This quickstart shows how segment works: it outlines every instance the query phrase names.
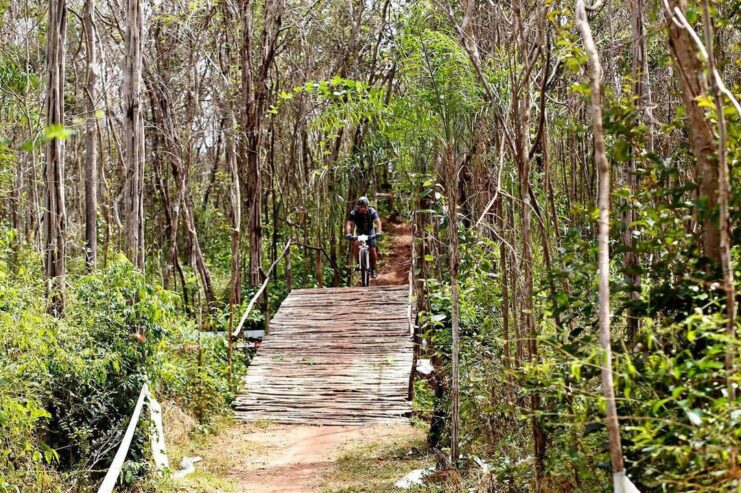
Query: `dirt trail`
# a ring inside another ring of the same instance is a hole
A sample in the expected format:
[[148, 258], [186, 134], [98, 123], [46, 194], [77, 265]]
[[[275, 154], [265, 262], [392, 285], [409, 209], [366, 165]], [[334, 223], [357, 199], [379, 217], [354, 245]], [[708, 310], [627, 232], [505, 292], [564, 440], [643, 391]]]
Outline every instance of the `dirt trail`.
[[[322, 476], [336, 466], [340, 457], [349, 452], [373, 445], [387, 443], [399, 437], [410, 436], [421, 433], [410, 425], [322, 426], [284, 425], [268, 424], [262, 427], [254, 424], [235, 423], [228, 427], [203, 446], [193, 449], [189, 454], [203, 456], [203, 461], [197, 465], [198, 472], [185, 481], [186, 491], [233, 491], [243, 493], [312, 493], [322, 491], [323, 485]], [[379, 276], [373, 281], [373, 285], [402, 285], [407, 283], [411, 260], [412, 233], [409, 225], [386, 222], [383, 227], [388, 236], [381, 252]], [[217, 488], [213, 483], [203, 484], [203, 478], [211, 478], [219, 484]]]
[[372, 283], [372, 285], [400, 285], [407, 284], [411, 261], [412, 230], [410, 225], [406, 223], [400, 223], [384, 222], [384, 231], [389, 237], [391, 241], [391, 245], [382, 245], [380, 252], [380, 267], [378, 276]]
[[[197, 466], [197, 472], [181, 483], [189, 491], [217, 491], [247, 493], [313, 493], [321, 491], [327, 486], [323, 478], [324, 474], [331, 470], [341, 456], [353, 450], [357, 450], [381, 442], [390, 441], [399, 436], [412, 435], [421, 433], [408, 425], [324, 426], [267, 425], [262, 427], [251, 424], [235, 423], [209, 441], [209, 445], [194, 452], [204, 458]], [[217, 482], [205, 484], [204, 478], [218, 478]]]
[[356, 437], [362, 430], [355, 427], [332, 427], [286, 426], [246, 435], [247, 440], [256, 442], [267, 448], [265, 456], [245, 465], [254, 469], [246, 486], [247, 491], [263, 493], [273, 493], [299, 491], [312, 491], [318, 479], [319, 473], [338, 458], [339, 450], [349, 441], [363, 437]]

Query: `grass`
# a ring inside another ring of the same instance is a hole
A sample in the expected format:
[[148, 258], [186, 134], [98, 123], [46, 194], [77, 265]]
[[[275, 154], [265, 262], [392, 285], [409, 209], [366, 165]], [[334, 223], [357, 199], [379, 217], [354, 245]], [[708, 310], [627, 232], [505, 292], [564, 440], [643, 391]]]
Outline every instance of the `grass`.
[[233, 481], [221, 477], [210, 472], [197, 470], [184, 479], [177, 482], [170, 480], [163, 480], [158, 486], [156, 491], [163, 493], [212, 493], [216, 492], [227, 493], [234, 493], [239, 491], [239, 486]]
[[[237, 459], [240, 455], [247, 452], [248, 442], [230, 443], [230, 449], [217, 460], [209, 460], [207, 469], [202, 462], [196, 463], [194, 472], [180, 480], [162, 479], [157, 486], [156, 491], [163, 493], [210, 493], [217, 492], [230, 493], [239, 491], [239, 484], [231, 479], [228, 473], [230, 469], [238, 466]], [[192, 431], [186, 433], [174, 440], [167, 443], [171, 470], [177, 470], [183, 457], [203, 456], [211, 450], [211, 445], [216, 435], [234, 426], [234, 419], [229, 415], [224, 415], [216, 418], [206, 431]], [[234, 449], [235, 443], [239, 447]]]
[[[425, 435], [421, 429], [415, 427], [410, 434], [396, 437], [385, 443], [377, 443], [351, 450], [340, 457], [335, 466], [324, 475], [321, 493], [397, 493], [401, 491], [394, 486], [397, 481], [413, 470], [434, 465], [434, 458], [426, 452]], [[404, 491], [419, 493], [441, 493], [447, 491], [443, 486], [427, 486]]]

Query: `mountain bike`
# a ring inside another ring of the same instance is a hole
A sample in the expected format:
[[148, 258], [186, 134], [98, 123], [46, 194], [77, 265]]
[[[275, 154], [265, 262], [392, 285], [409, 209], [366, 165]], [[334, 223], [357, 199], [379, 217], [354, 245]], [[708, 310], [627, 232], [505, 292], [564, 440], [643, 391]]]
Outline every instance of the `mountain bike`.
[[359, 241], [360, 243], [357, 269], [360, 271], [361, 279], [361, 287], [368, 287], [370, 283], [371, 273], [370, 250], [368, 243], [368, 241], [381, 236], [383, 234], [379, 233], [380, 234], [352, 236], [352, 241]]

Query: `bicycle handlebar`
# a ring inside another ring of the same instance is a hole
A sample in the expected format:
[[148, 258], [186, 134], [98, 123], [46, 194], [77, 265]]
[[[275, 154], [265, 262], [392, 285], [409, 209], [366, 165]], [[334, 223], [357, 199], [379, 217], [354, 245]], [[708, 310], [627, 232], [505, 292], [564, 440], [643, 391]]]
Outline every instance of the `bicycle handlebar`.
[[[367, 236], [368, 241], [369, 240], [377, 238], [383, 236], [383, 232], [381, 232], [371, 235], [358, 235], [361, 236]], [[349, 242], [350, 241], [356, 241], [358, 240], [358, 236], [346, 236]]]

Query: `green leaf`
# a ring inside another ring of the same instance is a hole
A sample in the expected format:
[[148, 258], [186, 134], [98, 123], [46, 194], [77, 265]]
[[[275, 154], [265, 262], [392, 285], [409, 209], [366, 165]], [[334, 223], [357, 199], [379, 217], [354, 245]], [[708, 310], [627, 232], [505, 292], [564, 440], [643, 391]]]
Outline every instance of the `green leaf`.
[[620, 139], [615, 144], [613, 150], [613, 157], [618, 161], [622, 162], [626, 162], [630, 160], [630, 147], [629, 143], [624, 140]]
[[21, 150], [30, 152], [34, 150], [34, 148], [38, 145], [38, 141], [34, 139], [29, 139], [20, 144], [20, 148]]
[[698, 18], [698, 10], [695, 8], [691, 7], [685, 12], [685, 16], [687, 20], [690, 24], [693, 24], [697, 22]]
[[49, 141], [56, 139], [66, 140], [70, 136], [74, 134], [73, 130], [65, 128], [62, 124], [55, 124], [50, 126], [46, 129], [45, 136], [45, 140]]

